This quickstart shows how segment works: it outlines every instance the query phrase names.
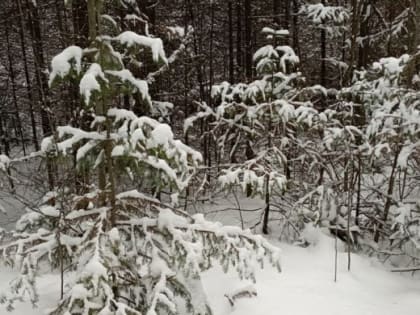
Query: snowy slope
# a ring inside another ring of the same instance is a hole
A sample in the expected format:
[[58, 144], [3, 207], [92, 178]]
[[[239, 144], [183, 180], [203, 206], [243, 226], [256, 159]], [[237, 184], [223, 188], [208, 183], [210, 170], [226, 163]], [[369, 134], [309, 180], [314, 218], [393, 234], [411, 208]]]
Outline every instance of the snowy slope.
[[[224, 295], [246, 286], [250, 283], [238, 281], [233, 272], [225, 275], [220, 268], [215, 268], [206, 273], [203, 278], [206, 290], [216, 315], [318, 315], [416, 315], [420, 314], [420, 281], [407, 277], [387, 272], [379, 263], [375, 263], [370, 259], [352, 255], [352, 272], [347, 272], [347, 260], [345, 252], [339, 253], [339, 265], [338, 282], [334, 284], [334, 251], [333, 240], [321, 236], [317, 245], [305, 249], [284, 244], [280, 244], [283, 250], [282, 261], [283, 272], [279, 274], [270, 267], [258, 272], [256, 288], [259, 296], [252, 298], [243, 298], [237, 301], [235, 306], [231, 307]], [[48, 275], [41, 280], [40, 287], [41, 301], [39, 309], [33, 309], [31, 305], [19, 305], [13, 315], [41, 315], [46, 307], [52, 306], [59, 294], [59, 285], [58, 276]], [[13, 277], [13, 273], [9, 270], [2, 268], [0, 272], [0, 291], [6, 288], [8, 283]], [[4, 309], [0, 309], [0, 314], [5, 314]]]

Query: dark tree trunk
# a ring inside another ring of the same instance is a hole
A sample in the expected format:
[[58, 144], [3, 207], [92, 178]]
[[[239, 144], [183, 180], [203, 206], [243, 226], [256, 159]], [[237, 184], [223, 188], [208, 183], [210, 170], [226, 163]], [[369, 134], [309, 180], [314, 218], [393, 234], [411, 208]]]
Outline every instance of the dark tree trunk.
[[[369, 25], [371, 14], [369, 8], [372, 4], [371, 5], [371, 1], [366, 1], [362, 9], [363, 14], [362, 17], [360, 27], [360, 37], [363, 38], [369, 36]], [[369, 40], [365, 40], [361, 46], [359, 47], [358, 58], [358, 66], [359, 68], [364, 67], [368, 64], [368, 60], [370, 47], [370, 43]]]
[[265, 205], [263, 221], [262, 230], [263, 234], [269, 234], [268, 227], [269, 218], [270, 208], [270, 201], [269, 182], [269, 177], [270, 176], [266, 175], [266, 181], [265, 186], [266, 184], [265, 191]]
[[243, 70], [243, 64], [242, 43], [242, 9], [241, 0], [237, 0], [236, 10], [237, 20], [237, 26], [236, 47], [236, 53], [237, 71], [238, 75], [242, 80]]
[[83, 47], [87, 46], [89, 33], [88, 32], [88, 25], [86, 21], [88, 20], [87, 15], [87, 0], [72, 0], [72, 20], [74, 32], [74, 43], [78, 46]]
[[16, 138], [20, 138], [21, 143], [24, 155], [26, 155], [26, 151], [23, 133], [22, 124], [20, 116], [20, 111], [18, 103], [17, 94], [16, 79], [16, 75], [14, 67], [14, 60], [13, 60], [9, 29], [9, 24], [5, 22], [5, 33], [7, 49], [7, 56], [9, 67], [9, 75], [11, 82], [12, 91], [12, 95], [15, 113], [16, 125]]
[[296, 55], [300, 55], [299, 38], [299, 21], [298, 19], [299, 5], [297, 1], [298, 0], [293, 0], [293, 41], [292, 46], [295, 51], [298, 54]]
[[246, 77], [248, 81], [252, 79], [253, 73], [252, 68], [253, 70], [253, 56], [252, 33], [252, 25], [253, 27], [252, 18], [252, 11], [251, 0], [245, 0], [244, 7], [245, 32], [245, 71]]
[[29, 72], [28, 65], [28, 61], [26, 49], [26, 45], [24, 31], [24, 17], [21, 0], [17, 0], [18, 9], [19, 15], [19, 32], [23, 62], [25, 77], [27, 93], [29, 105], [29, 111], [31, 124], [32, 134], [32, 138], [35, 150], [37, 151], [41, 148], [39, 146], [37, 133], [35, 115], [33, 106], [35, 102], [32, 91], [32, 84]]
[[[326, 35], [325, 24], [322, 24], [321, 31], [321, 59], [320, 80], [321, 86], [326, 87], [326, 69], [327, 71], [326, 66], [327, 50], [326, 52], [327, 45], [326, 41], [327, 41]], [[326, 100], [324, 95], [322, 95], [321, 106], [321, 110], [325, 110], [326, 106]], [[321, 3], [325, 5], [325, 0]]]
[[281, 14], [282, 0], [273, 0], [273, 18], [275, 25], [275, 26], [278, 30], [281, 26]]
[[28, 10], [28, 20], [30, 29], [35, 66], [36, 79], [38, 87], [39, 96], [41, 101], [41, 120], [43, 133], [44, 137], [52, 135], [52, 130], [50, 114], [51, 112], [48, 87], [48, 74], [43, 70], [47, 68], [45, 60], [43, 46], [43, 40], [41, 32], [41, 28], [40, 19], [37, 8], [32, 1], [25, 0]]
[[234, 58], [233, 37], [233, 9], [232, 0], [229, 0], [228, 5], [228, 36], [229, 56], [229, 81], [232, 85], [234, 82]]

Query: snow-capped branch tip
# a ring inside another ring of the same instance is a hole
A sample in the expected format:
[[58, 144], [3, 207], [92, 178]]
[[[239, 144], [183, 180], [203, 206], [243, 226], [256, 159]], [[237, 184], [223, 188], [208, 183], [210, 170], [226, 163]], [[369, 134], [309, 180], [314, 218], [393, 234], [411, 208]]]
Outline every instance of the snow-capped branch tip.
[[131, 31], [126, 31], [114, 38], [114, 40], [128, 47], [138, 46], [143, 47], [150, 48], [154, 62], [162, 62], [166, 64], [168, 63], [164, 49], [162, 40], [159, 38], [154, 38], [141, 35]]
[[0, 157], [0, 171], [2, 171], [6, 172], [9, 167], [11, 162], [8, 156], [1, 154]]
[[49, 79], [49, 86], [51, 87], [54, 82], [57, 78], [64, 78], [69, 75], [72, 69], [78, 74], [81, 72], [82, 68], [82, 63], [81, 63], [83, 55], [83, 49], [77, 46], [69, 46], [60, 53], [53, 58], [51, 64], [51, 71]]

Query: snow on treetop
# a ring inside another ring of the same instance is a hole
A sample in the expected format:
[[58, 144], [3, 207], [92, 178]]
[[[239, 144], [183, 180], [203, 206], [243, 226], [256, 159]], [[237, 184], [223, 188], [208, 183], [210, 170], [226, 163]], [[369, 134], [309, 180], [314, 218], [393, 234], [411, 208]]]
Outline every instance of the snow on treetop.
[[151, 133], [151, 142], [153, 142], [154, 146], [157, 145], [161, 145], [166, 148], [169, 146], [169, 141], [174, 138], [172, 137], [174, 136], [170, 126], [166, 124], [159, 124], [159, 125], [155, 127], [153, 131]]
[[81, 60], [83, 55], [83, 51], [80, 47], [76, 46], [69, 46], [60, 53], [53, 58], [51, 64], [52, 69], [49, 80], [49, 84], [50, 86], [57, 77], [63, 78], [68, 75], [72, 67], [72, 63], [74, 63], [74, 66], [77, 73], [81, 73]]
[[278, 53], [271, 44], [266, 46], [262, 47], [259, 49], [257, 51], [254, 55], [253, 57], [254, 61], [260, 60], [262, 58], [277, 58], [279, 57]]
[[316, 4], [312, 4], [308, 5], [303, 5], [299, 12], [300, 13], [306, 14], [308, 18], [312, 20], [313, 23], [319, 24], [324, 23], [330, 21], [337, 23], [343, 23], [349, 19], [349, 13], [347, 9], [341, 6], [326, 6], [321, 3]]
[[283, 54], [281, 58], [280, 59], [281, 68], [283, 69], [283, 72], [286, 72], [286, 63], [295, 64], [299, 63], [300, 62], [299, 58], [295, 53], [293, 49], [289, 46], [279, 46], [275, 48], [277, 49], [275, 50], [282, 52]]
[[125, 31], [113, 39], [118, 41], [122, 44], [131, 47], [137, 45], [150, 48], [152, 52], [153, 59], [156, 63], [161, 59], [164, 63], [168, 63], [163, 47], [162, 39], [158, 38], [154, 38], [143, 36], [131, 31]]
[[272, 68], [273, 61], [277, 61], [279, 58], [281, 71], [286, 72], [287, 64], [295, 64], [299, 63], [299, 58], [291, 47], [286, 45], [274, 47], [271, 45], [267, 45], [257, 50], [253, 57], [254, 61], [258, 61], [256, 68], [259, 73], [263, 73], [267, 65], [269, 65], [268, 69]]
[[93, 91], [100, 91], [101, 87], [97, 79], [98, 78], [105, 82], [108, 82], [104, 74], [100, 65], [96, 63], [93, 63], [88, 70], [84, 75], [80, 82], [79, 87], [80, 93], [84, 98], [85, 103], [88, 104], [90, 103], [90, 99]]

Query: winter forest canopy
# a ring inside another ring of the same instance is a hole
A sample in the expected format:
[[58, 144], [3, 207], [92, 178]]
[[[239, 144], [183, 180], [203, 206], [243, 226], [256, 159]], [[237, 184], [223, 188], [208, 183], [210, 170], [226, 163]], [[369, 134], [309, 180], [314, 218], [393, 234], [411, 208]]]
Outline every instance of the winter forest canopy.
[[[248, 305], [265, 298], [252, 284], [265, 269], [267, 280], [281, 272], [287, 277], [267, 286], [270, 293], [287, 285], [288, 270], [279, 262], [294, 258], [314, 260], [314, 265], [332, 272], [327, 281], [339, 284], [340, 276], [359, 275], [358, 268], [378, 273], [392, 285], [394, 281], [415, 288], [418, 300], [420, 261], [420, 0], [320, 0], [4, 0], [0, 2], [0, 262], [0, 313], [18, 312], [25, 303], [35, 306], [44, 305], [46, 278], [55, 276], [47, 315], [93, 315], [234, 314], [241, 304]], [[248, 284], [230, 292], [208, 287], [208, 273], [221, 280], [225, 272]], [[406, 302], [401, 309], [374, 309], [368, 314], [417, 314], [413, 304]], [[323, 251], [333, 254], [322, 268], [315, 263]], [[221, 301], [214, 302], [206, 292], [221, 291]], [[313, 314], [366, 314], [361, 312], [317, 312], [315, 307]], [[229, 307], [220, 312], [222, 302]], [[257, 314], [279, 314], [265, 311]]]

